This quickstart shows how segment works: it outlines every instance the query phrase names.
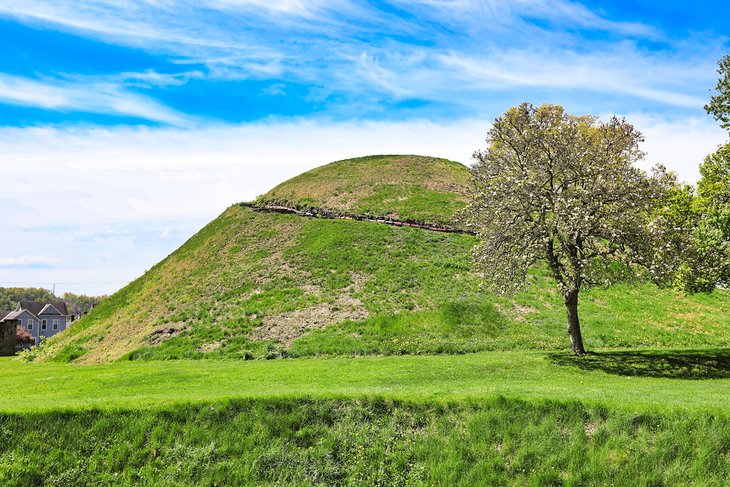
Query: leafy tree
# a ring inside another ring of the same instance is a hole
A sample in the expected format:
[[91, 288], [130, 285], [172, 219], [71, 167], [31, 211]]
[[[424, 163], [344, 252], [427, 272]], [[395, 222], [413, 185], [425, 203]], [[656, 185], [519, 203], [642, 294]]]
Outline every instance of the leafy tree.
[[[701, 177], [697, 187], [697, 209], [700, 219], [695, 232], [696, 248], [696, 260], [701, 266], [698, 270], [690, 267], [682, 276], [681, 280], [689, 290], [696, 290], [710, 292], [718, 286], [730, 287], [730, 143], [727, 143], [708, 156], [700, 167]], [[704, 109], [716, 118], [722, 127], [730, 131], [730, 55], [726, 55], [718, 62], [720, 78], [716, 86], [717, 94], [711, 97], [711, 101]]]
[[650, 219], [647, 236], [648, 240], [646, 248], [649, 254], [645, 260], [649, 263], [650, 278], [658, 285], [662, 287], [668, 287], [672, 286], [680, 288], [678, 276], [690, 268], [696, 268], [695, 264], [690, 262], [689, 256], [695, 253], [694, 233], [697, 223], [695, 188], [691, 185], [684, 184], [671, 186], [663, 203], [656, 207]]
[[474, 251], [477, 264], [491, 288], [499, 293], [516, 290], [524, 283], [529, 268], [542, 258], [547, 261], [564, 301], [572, 352], [585, 354], [580, 327], [578, 304], [580, 290], [587, 284], [609, 284], [615, 280], [638, 272], [640, 265], [647, 266], [649, 238], [649, 217], [676, 182], [659, 166], [651, 177], [633, 165], [644, 157], [638, 146], [643, 136], [624, 120], [615, 117], [604, 123], [592, 116], [568, 115], [561, 106], [545, 105], [538, 108], [526, 102], [497, 118], [487, 136], [487, 149], [475, 153], [476, 162], [472, 169], [473, 183], [472, 203], [466, 209], [467, 223], [476, 231], [480, 241]]
[[717, 93], [711, 97], [710, 102], [705, 106], [705, 110], [717, 120], [723, 128], [730, 130], [730, 55], [725, 55], [718, 63], [718, 67], [717, 71], [720, 76], [716, 86]]
[[692, 245], [677, 273], [675, 285], [686, 292], [711, 292], [718, 286], [730, 286], [730, 144], [726, 144], [708, 156], [700, 167], [701, 178], [697, 187], [697, 193], [693, 203], [694, 223]]
[[[717, 151], [707, 156], [700, 166], [701, 178], [696, 188], [685, 186], [667, 199], [666, 205], [657, 212], [652, 234], [655, 240], [657, 272], [665, 282], [686, 293], [712, 292], [719, 286], [730, 287], [730, 143], [719, 147]], [[717, 85], [717, 93], [704, 108], [726, 128], [730, 130], [730, 56], [726, 56], [719, 62], [721, 78]], [[669, 252], [662, 251], [670, 248]]]

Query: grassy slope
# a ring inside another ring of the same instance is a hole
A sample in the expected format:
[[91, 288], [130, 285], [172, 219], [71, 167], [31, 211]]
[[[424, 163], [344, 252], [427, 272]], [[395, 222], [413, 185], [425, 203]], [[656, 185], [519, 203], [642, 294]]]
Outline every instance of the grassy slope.
[[388, 216], [434, 223], [453, 223], [455, 213], [465, 206], [470, 175], [466, 167], [456, 162], [424, 156], [379, 155], [339, 161], [314, 169], [281, 184], [258, 199], [260, 203], [274, 202], [344, 211], [349, 213]]
[[[101, 304], [92, 314], [53, 341], [39, 355], [66, 360], [80, 355], [79, 362], [97, 363], [126, 356], [139, 359], [302, 356], [422, 353], [459, 353], [486, 350], [523, 349], [557, 349], [565, 347], [563, 306], [549, 277], [537, 269], [525, 291], [512, 298], [497, 298], [479, 290], [479, 278], [471, 269], [470, 251], [475, 239], [465, 235], [447, 234], [361, 222], [308, 219], [289, 215], [259, 214], [235, 205], [148, 273]], [[686, 297], [648, 285], [624, 285], [584, 292], [581, 308], [587, 347], [677, 347], [726, 346], [730, 344], [730, 301], [726, 292]], [[261, 331], [278, 325], [295, 329], [286, 347]], [[155, 347], [149, 343], [154, 330], [171, 327], [185, 331]], [[297, 330], [296, 321], [314, 320], [313, 330]]]
[[607, 485], [724, 485], [730, 470], [730, 430], [727, 403], [730, 398], [730, 350], [607, 354], [581, 359], [562, 354], [496, 352], [458, 356], [372, 357], [357, 359], [141, 363], [111, 364], [85, 367], [0, 361], [0, 484], [5, 485], [240, 485], [244, 484], [347, 485]]

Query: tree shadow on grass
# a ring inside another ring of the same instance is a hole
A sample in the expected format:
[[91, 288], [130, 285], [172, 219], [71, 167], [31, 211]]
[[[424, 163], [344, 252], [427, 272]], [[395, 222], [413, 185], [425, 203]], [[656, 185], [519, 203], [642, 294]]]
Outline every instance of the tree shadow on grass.
[[703, 349], [701, 350], [667, 350], [645, 351], [613, 351], [593, 353], [580, 357], [563, 353], [551, 353], [547, 355], [548, 359], [559, 366], [571, 366], [587, 371], [602, 371], [613, 375], [697, 380], [730, 378], [730, 349]]

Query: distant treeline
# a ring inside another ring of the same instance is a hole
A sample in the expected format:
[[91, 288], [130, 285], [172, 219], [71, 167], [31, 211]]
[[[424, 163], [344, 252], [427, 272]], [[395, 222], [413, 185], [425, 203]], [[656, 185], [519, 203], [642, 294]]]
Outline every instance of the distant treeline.
[[89, 311], [107, 296], [90, 296], [66, 292], [61, 296], [56, 296], [47, 289], [41, 288], [0, 287], [0, 310], [13, 310], [17, 305], [18, 301], [66, 301], [69, 312], [73, 314], [83, 314]]

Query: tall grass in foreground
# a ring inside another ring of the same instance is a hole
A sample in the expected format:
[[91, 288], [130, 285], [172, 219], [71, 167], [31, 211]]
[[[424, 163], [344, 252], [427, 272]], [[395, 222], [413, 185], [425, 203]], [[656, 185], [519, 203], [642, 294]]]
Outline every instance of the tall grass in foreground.
[[78, 411], [0, 415], [0, 485], [24, 485], [382, 485], [725, 485], [730, 472], [730, 425], [727, 417], [705, 413], [636, 414], [571, 403], [531, 402], [504, 399], [447, 405], [402, 403], [382, 400], [248, 400], [141, 410]]

